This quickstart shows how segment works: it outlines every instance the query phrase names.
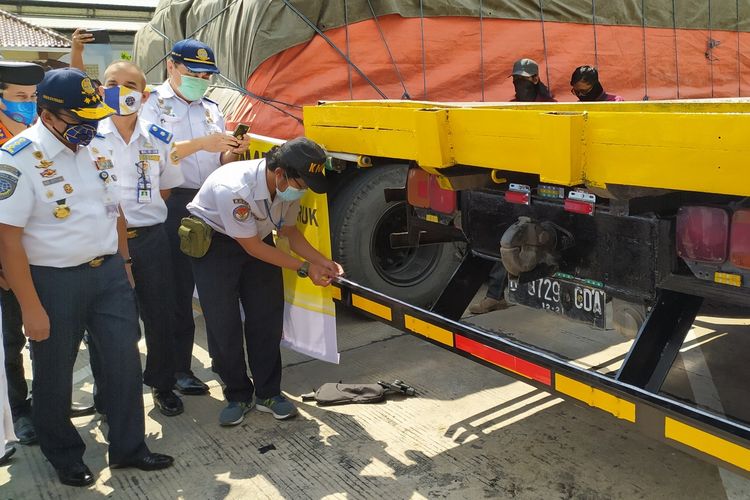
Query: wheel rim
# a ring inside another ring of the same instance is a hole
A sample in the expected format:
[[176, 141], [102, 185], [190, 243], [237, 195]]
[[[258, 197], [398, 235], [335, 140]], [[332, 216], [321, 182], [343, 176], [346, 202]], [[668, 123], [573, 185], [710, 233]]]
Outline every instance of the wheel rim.
[[407, 211], [407, 203], [402, 202], [391, 205], [378, 220], [372, 233], [371, 242], [371, 253], [375, 270], [385, 281], [395, 286], [404, 287], [412, 286], [421, 282], [434, 270], [440, 257], [441, 245], [431, 245], [414, 248], [393, 249], [390, 245], [390, 234], [406, 231]]

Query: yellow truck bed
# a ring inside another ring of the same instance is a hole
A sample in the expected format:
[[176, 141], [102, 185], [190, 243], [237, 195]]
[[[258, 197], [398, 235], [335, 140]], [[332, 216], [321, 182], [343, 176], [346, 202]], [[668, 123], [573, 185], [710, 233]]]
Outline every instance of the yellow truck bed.
[[734, 195], [750, 195], [750, 179], [746, 162], [750, 154], [750, 100], [616, 103], [556, 103], [534, 104], [510, 103], [436, 103], [405, 101], [358, 101], [325, 103], [304, 108], [305, 134], [330, 151], [416, 161], [421, 167], [434, 172], [456, 165], [538, 174], [541, 182], [568, 186], [583, 185], [600, 188], [610, 185], [620, 185]]

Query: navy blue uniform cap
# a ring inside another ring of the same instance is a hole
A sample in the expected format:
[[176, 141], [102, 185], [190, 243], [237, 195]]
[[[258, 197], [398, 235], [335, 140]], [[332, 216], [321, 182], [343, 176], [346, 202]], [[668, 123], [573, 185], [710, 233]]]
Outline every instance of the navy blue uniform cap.
[[216, 64], [215, 56], [213, 50], [207, 45], [195, 39], [185, 39], [175, 43], [171, 52], [171, 56], [173, 60], [186, 66], [192, 73], [218, 73], [220, 72]]
[[24, 62], [4, 61], [0, 61], [0, 82], [8, 84], [25, 85], [36, 85], [44, 78], [44, 69], [38, 64]]
[[90, 121], [98, 121], [114, 114], [114, 110], [103, 102], [101, 98], [88, 75], [78, 69], [68, 68], [49, 70], [37, 88], [37, 105], [41, 108], [68, 110], [83, 120]]

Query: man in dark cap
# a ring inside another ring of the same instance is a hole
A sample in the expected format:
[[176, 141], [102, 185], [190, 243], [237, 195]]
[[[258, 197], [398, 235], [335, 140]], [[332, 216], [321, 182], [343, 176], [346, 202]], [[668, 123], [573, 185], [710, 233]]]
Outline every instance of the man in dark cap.
[[548, 89], [541, 80], [539, 76], [539, 68], [537, 63], [531, 59], [526, 58], [515, 61], [513, 67], [512, 75], [515, 92], [515, 97], [512, 101], [519, 102], [557, 102], [551, 95]]
[[[206, 324], [209, 349], [215, 369], [224, 383], [224, 394], [228, 404], [218, 417], [222, 426], [239, 425], [256, 403], [258, 410], [272, 414], [277, 419], [285, 419], [296, 415], [296, 407], [280, 393], [281, 371], [280, 343], [282, 334], [284, 298], [281, 268], [295, 270], [301, 278], [310, 278], [316, 285], [326, 286], [343, 272], [340, 265], [328, 259], [312, 247], [295, 225], [300, 207], [300, 199], [307, 189], [324, 194], [328, 188], [325, 173], [326, 154], [322, 148], [307, 138], [299, 137], [272, 149], [264, 159], [237, 162], [218, 169], [208, 177], [195, 198], [187, 207], [191, 214], [214, 230], [212, 240], [204, 256], [192, 255], [193, 270]], [[239, 299], [245, 315], [244, 329], [237, 305]], [[302, 260], [281, 249], [292, 249]], [[274, 229], [278, 237], [275, 245], [271, 234]], [[247, 374], [248, 364], [253, 377], [252, 383]]]
[[102, 101], [88, 76], [77, 69], [50, 70], [37, 88], [38, 121], [0, 148], [0, 259], [6, 266], [5, 277], [20, 303], [25, 331], [31, 342], [34, 371], [32, 415], [41, 450], [54, 467], [62, 484], [85, 487], [95, 480], [82, 458], [86, 446], [70, 420], [71, 382], [77, 352], [85, 329], [89, 332], [101, 369], [95, 376], [103, 389], [103, 404], [108, 416], [109, 467], [134, 467], [149, 471], [171, 466], [173, 458], [150, 452], [144, 441], [145, 431], [140, 358], [137, 344], [140, 334], [133, 290], [124, 220], [120, 217], [118, 191], [110, 152], [88, 147], [96, 133], [99, 121], [115, 112]]

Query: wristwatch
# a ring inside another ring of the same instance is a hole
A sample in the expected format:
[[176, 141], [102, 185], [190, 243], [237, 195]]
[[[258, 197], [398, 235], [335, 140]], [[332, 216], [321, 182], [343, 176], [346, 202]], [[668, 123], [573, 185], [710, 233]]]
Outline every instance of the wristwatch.
[[310, 263], [306, 261], [302, 263], [302, 264], [297, 270], [297, 275], [301, 278], [307, 278], [309, 275], [309, 271]]

